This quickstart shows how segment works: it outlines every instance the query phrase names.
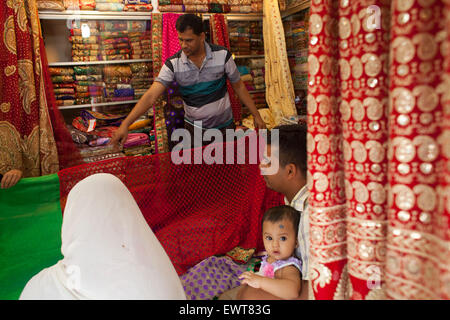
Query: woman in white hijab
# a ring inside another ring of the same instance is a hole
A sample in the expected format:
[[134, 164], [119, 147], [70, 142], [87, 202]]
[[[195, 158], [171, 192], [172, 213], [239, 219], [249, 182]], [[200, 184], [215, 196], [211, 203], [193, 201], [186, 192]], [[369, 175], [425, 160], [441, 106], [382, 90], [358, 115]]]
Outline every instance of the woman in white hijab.
[[186, 299], [181, 282], [168, 256], [148, 225], [130, 192], [122, 182], [114, 175], [101, 173], [89, 176], [75, 185], [69, 194], [63, 218], [62, 231], [62, 249], [63, 259], [54, 265], [41, 271], [28, 282], [19, 299]]

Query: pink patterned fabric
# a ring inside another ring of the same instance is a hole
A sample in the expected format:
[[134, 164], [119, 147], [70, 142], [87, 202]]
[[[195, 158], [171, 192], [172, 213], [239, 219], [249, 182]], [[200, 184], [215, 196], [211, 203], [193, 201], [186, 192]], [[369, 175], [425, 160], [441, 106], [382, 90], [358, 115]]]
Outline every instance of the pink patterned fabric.
[[164, 13], [163, 16], [162, 44], [162, 61], [164, 64], [166, 60], [177, 52], [181, 49], [178, 38], [178, 34], [176, 28], [175, 29], [176, 22], [178, 18], [181, 14], [169, 13]]

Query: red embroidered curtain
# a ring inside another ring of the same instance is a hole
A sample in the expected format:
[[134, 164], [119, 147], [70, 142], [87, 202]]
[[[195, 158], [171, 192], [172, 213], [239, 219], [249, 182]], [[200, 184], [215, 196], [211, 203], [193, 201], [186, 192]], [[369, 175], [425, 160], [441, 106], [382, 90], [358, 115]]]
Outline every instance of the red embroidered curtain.
[[309, 129], [308, 141], [310, 198], [311, 273], [313, 294], [315, 299], [450, 299], [450, 165], [450, 94], [450, 2], [433, 0], [333, 1], [311, 1], [310, 25], [308, 109]]
[[26, 177], [43, 175], [57, 172], [60, 168], [64, 168], [79, 163], [75, 147], [54, 101], [48, 69], [35, 0], [7, 0], [0, 3], [0, 32], [1, 36], [0, 45], [0, 110], [0, 173], [4, 173], [12, 169], [21, 169]]

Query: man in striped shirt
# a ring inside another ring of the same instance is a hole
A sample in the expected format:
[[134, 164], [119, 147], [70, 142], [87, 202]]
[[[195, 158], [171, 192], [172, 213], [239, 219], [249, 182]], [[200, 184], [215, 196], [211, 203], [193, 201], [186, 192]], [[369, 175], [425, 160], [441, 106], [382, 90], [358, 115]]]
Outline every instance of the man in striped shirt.
[[266, 127], [249, 93], [240, 78], [240, 74], [230, 52], [226, 48], [205, 42], [205, 35], [201, 18], [193, 14], [186, 14], [179, 17], [176, 24], [181, 50], [171, 57], [167, 59], [158, 76], [150, 88], [138, 102], [113, 137], [112, 143], [125, 143], [128, 132], [127, 128], [138, 118], [143, 115], [173, 81], [178, 82], [184, 103], [185, 117], [185, 127], [193, 134], [195, 126], [201, 121], [202, 129], [214, 128], [219, 129], [224, 133], [227, 128], [235, 129], [229, 95], [227, 91], [226, 80], [229, 79], [234, 90], [242, 102], [248, 107], [254, 118], [255, 127], [261, 129]]

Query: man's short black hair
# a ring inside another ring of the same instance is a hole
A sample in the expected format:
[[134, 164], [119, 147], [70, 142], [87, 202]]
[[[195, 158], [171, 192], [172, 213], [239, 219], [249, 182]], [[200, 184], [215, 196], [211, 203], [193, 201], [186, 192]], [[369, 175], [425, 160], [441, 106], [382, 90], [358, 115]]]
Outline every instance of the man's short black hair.
[[184, 14], [179, 17], [176, 22], [176, 30], [181, 33], [185, 32], [188, 29], [192, 29], [194, 34], [198, 35], [199, 36], [203, 32], [204, 32], [202, 19], [198, 16], [194, 14]]
[[292, 207], [287, 205], [283, 205], [281, 206], [273, 207], [269, 209], [264, 213], [261, 224], [263, 224], [265, 221], [276, 222], [282, 221], [284, 218], [292, 222], [296, 236], [298, 233], [299, 225], [301, 213]]
[[[288, 164], [292, 163], [300, 170], [305, 178], [307, 173], [307, 124], [291, 124], [287, 125], [281, 125], [274, 128], [271, 130], [278, 129], [279, 131], [279, 157], [280, 165], [284, 167]], [[268, 134], [268, 144], [271, 144], [270, 138], [271, 134]]]

